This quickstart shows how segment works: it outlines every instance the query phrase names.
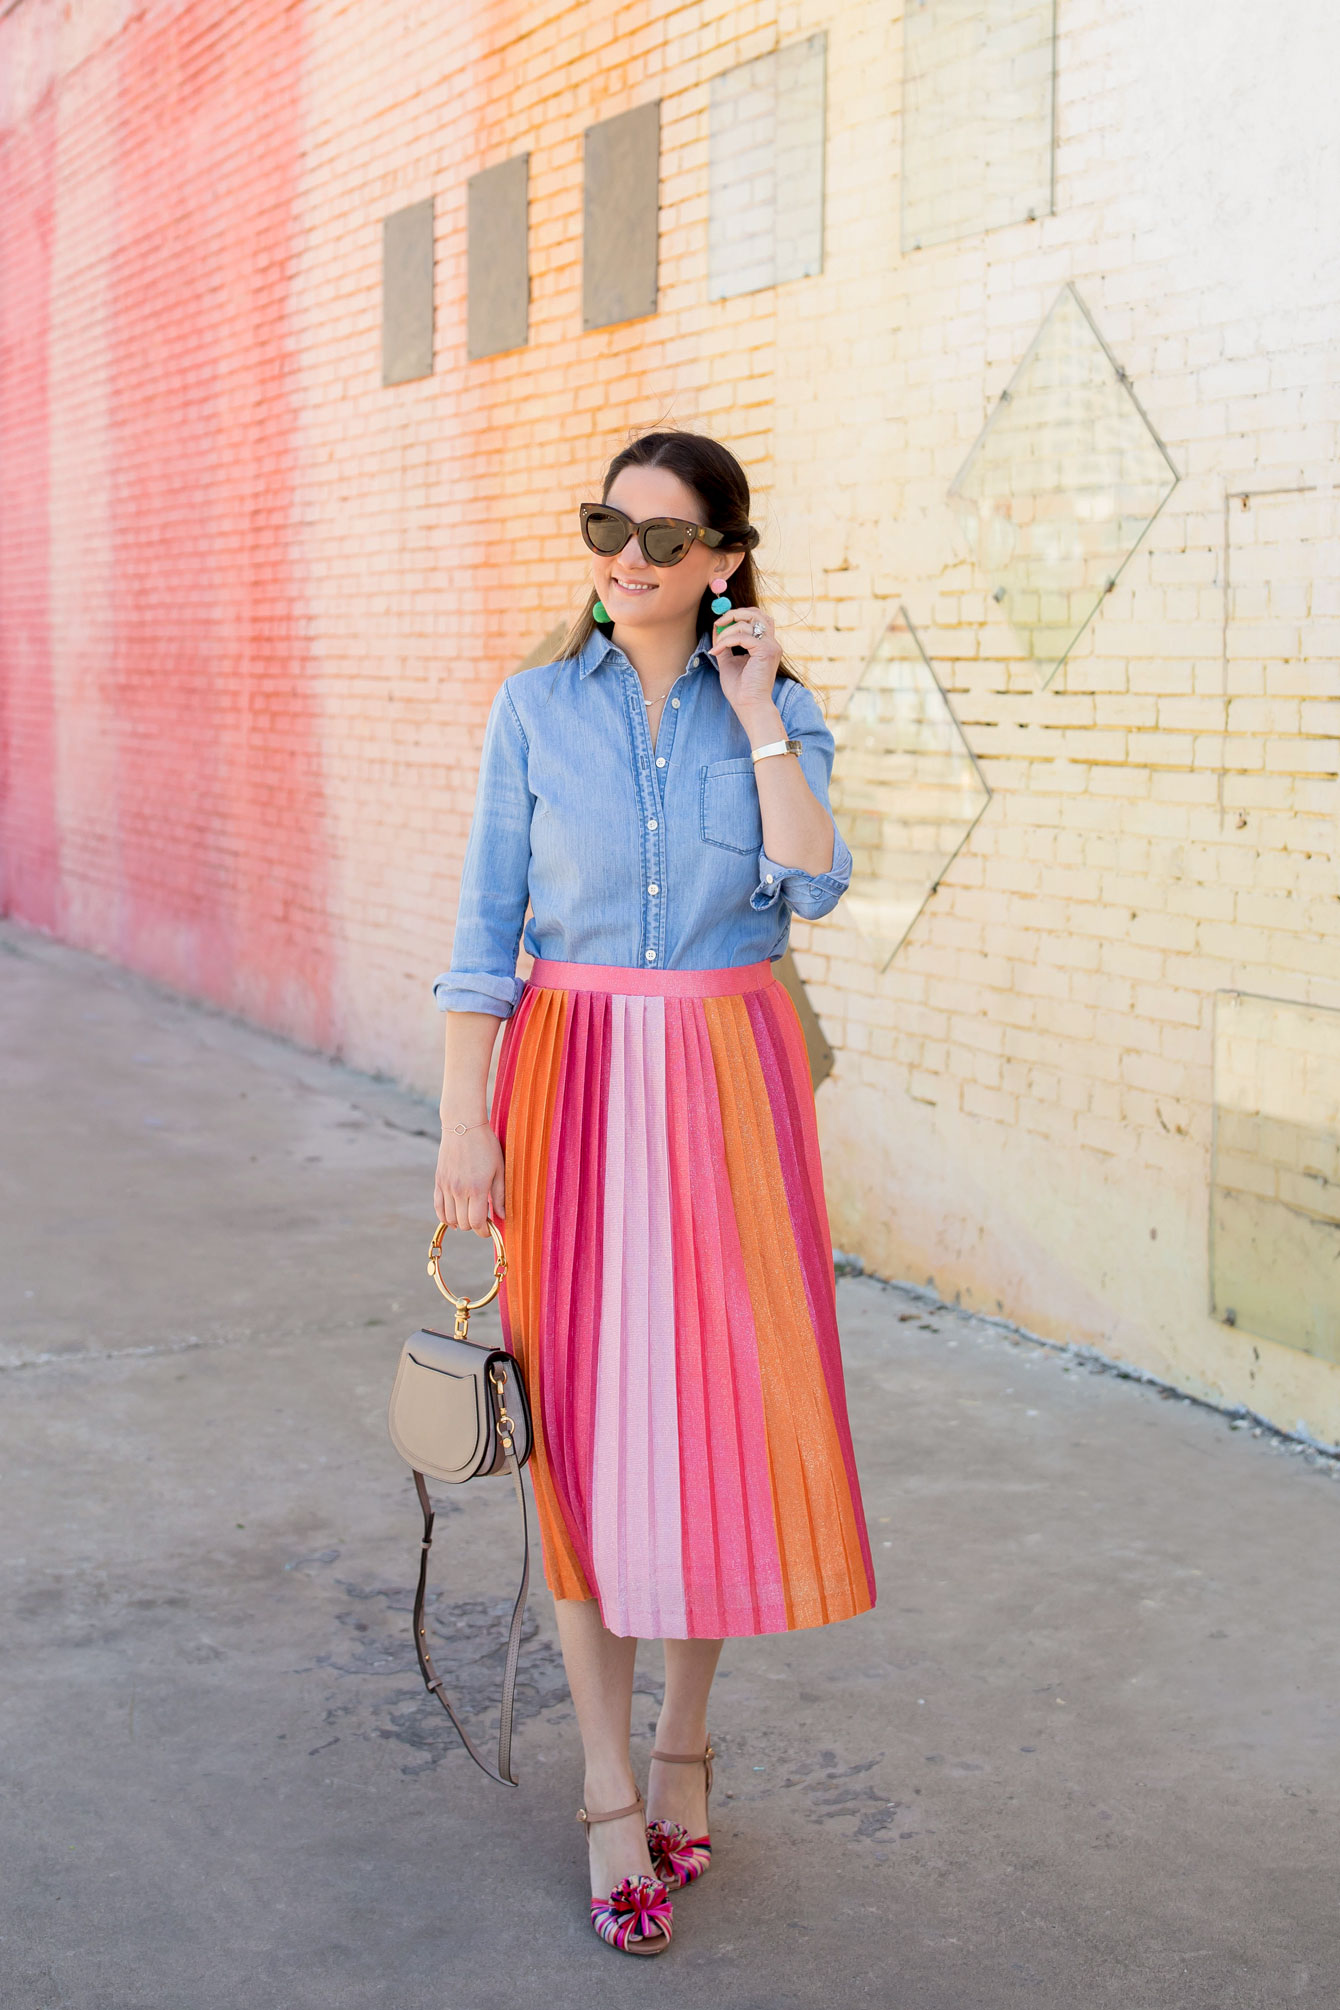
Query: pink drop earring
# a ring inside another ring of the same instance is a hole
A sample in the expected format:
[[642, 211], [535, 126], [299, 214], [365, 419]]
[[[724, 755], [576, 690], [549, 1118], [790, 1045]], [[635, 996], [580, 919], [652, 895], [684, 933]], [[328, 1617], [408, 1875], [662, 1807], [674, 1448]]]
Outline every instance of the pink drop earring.
[[727, 595], [727, 579], [722, 577], [710, 580], [710, 587], [715, 597], [711, 604], [711, 611], [718, 616], [730, 612], [732, 604]]

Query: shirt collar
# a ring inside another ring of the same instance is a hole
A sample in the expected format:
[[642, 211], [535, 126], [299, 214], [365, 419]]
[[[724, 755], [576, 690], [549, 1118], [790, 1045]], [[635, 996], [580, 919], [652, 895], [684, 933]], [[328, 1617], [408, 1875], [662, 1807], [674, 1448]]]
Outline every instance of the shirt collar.
[[[612, 654], [624, 660], [623, 653], [601, 629], [595, 628], [577, 654], [578, 677], [583, 679], [606, 663]], [[694, 651], [685, 667], [687, 672], [699, 668], [715, 668], [715, 660], [710, 656], [711, 634], [705, 630], [700, 636]]]

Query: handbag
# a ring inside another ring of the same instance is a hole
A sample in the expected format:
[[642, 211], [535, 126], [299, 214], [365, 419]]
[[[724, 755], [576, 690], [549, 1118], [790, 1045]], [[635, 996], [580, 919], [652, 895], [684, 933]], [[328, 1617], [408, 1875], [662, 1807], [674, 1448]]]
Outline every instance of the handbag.
[[[507, 1268], [503, 1238], [491, 1218], [488, 1224], [496, 1255], [492, 1288], [478, 1300], [455, 1296], [443, 1281], [439, 1264], [445, 1224], [439, 1224], [429, 1252], [428, 1273], [455, 1309], [455, 1327], [450, 1336], [423, 1328], [404, 1343], [390, 1398], [387, 1425], [395, 1450], [410, 1464], [423, 1516], [423, 1537], [413, 1615], [415, 1649], [425, 1685], [443, 1706], [469, 1755], [492, 1780], [516, 1787], [510, 1756], [514, 1695], [530, 1567], [528, 1522], [521, 1470], [530, 1458], [533, 1443], [531, 1414], [518, 1362], [506, 1351], [469, 1337], [470, 1314], [493, 1301]], [[523, 1568], [511, 1620], [504, 1669], [496, 1771], [480, 1756], [434, 1668], [425, 1631], [426, 1584], [435, 1517], [425, 1477], [456, 1484], [510, 1472], [520, 1508], [523, 1544]]]

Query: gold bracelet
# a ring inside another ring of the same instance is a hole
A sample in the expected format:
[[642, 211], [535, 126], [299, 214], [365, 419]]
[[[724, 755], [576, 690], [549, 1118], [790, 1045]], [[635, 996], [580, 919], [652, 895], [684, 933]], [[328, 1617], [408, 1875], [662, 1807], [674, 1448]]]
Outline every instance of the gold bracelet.
[[[463, 1135], [476, 1128], [484, 1127], [490, 1123], [491, 1119], [487, 1117], [474, 1124], [459, 1123], [450, 1127], [454, 1135]], [[446, 1130], [445, 1119], [442, 1125]]]

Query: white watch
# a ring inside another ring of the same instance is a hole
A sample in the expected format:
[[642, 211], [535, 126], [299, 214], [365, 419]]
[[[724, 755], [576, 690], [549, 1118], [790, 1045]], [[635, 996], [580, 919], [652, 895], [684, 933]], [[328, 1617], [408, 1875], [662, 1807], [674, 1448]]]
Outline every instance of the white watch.
[[801, 749], [801, 742], [793, 737], [788, 739], [768, 743], [752, 750], [751, 758], [756, 763], [762, 759], [774, 756], [793, 755], [799, 756]]

